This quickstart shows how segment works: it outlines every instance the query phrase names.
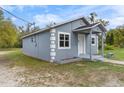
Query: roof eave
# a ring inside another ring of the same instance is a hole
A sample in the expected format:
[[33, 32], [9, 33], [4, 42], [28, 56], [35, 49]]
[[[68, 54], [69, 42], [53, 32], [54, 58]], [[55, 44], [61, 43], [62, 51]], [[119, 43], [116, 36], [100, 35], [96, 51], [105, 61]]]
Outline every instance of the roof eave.
[[28, 34], [22, 37], [22, 39], [32, 35], [37, 34], [41, 32], [43, 32], [52, 28], [53, 28], [66, 24], [70, 22], [72, 22], [76, 20], [82, 19], [85, 20], [85, 23], [88, 24], [88, 21], [84, 18], [86, 17], [81, 17], [77, 18], [73, 20], [72, 19], [68, 21], [63, 22], [55, 25], [48, 28], [44, 28], [43, 30], [39, 30], [39, 31]]
[[90, 27], [80, 28], [82, 29], [77, 29], [73, 30], [73, 32], [77, 32], [86, 30], [90, 30], [95, 27], [98, 26], [99, 26], [102, 31], [106, 32], [107, 30], [101, 23], [97, 23], [97, 24]]
[[35, 34], [41, 33], [50, 29], [52, 28], [45, 28], [47, 29], [39, 30], [37, 31], [23, 36], [22, 35], [21, 39], [31, 36]]
[[76, 29], [72, 31], [78, 31], [91, 29], [99, 25], [99, 23], [90, 27], [83, 28], [79, 29], [76, 30]]

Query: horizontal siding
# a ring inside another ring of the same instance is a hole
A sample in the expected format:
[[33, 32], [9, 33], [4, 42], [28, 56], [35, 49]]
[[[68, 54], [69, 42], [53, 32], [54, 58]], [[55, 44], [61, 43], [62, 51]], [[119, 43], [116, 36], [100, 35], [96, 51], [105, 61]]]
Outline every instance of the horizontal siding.
[[[50, 59], [50, 33], [48, 32], [42, 32], [44, 33], [39, 33], [39, 34], [27, 37], [23, 39], [23, 50], [24, 54], [28, 55], [29, 56], [35, 57], [41, 59], [49, 61]], [[32, 42], [31, 39], [32, 37], [37, 39], [35, 41], [37, 42]]]
[[[90, 35], [88, 33], [86, 36], [86, 53], [89, 54], [90, 54]], [[97, 54], [97, 44], [98, 44], [97, 40], [98, 42], [97, 38], [98, 39], [96, 34], [93, 34], [93, 37], [94, 35], [96, 39], [95, 39], [96, 44], [94, 45], [92, 45], [92, 51], [91, 49], [92, 53], [93, 54]]]
[[[77, 34], [72, 32], [72, 30], [83, 25], [85, 25], [83, 21], [82, 20], [78, 20], [76, 21], [75, 21], [71, 23], [66, 24], [56, 28], [57, 33], [56, 36], [57, 39], [55, 40], [57, 41], [56, 46], [57, 46], [56, 51], [56, 61], [59, 61], [63, 59], [73, 58], [74, 57], [78, 57], [78, 39]], [[58, 32], [66, 32], [71, 34], [71, 48], [69, 49], [58, 49]]]

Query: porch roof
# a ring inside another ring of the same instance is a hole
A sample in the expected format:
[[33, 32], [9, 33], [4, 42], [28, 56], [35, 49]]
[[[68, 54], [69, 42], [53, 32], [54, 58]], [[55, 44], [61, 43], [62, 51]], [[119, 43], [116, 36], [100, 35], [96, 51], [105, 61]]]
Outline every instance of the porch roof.
[[[73, 30], [73, 32], [77, 32], [88, 33], [90, 32], [90, 28], [91, 29], [98, 26], [101, 30], [105, 32], [107, 31], [105, 27], [100, 23], [92, 23], [94, 24], [84, 25], [86, 26], [81, 26]], [[95, 31], [97, 30], [93, 31], [93, 33], [100, 33], [101, 31]]]

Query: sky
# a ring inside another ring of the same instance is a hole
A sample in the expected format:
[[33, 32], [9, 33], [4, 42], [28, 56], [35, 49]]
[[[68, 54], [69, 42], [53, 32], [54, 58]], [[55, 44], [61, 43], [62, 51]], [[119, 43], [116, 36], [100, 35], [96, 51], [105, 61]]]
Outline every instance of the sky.
[[[118, 27], [116, 26], [123, 25], [124, 23], [124, 6], [118, 5], [119, 6], [115, 5], [40, 5], [42, 6], [35, 5], [33, 6], [29, 5], [21, 6], [23, 5], [20, 5], [16, 6], [0, 6], [14, 14], [15, 15], [24, 19], [30, 22], [35, 22], [37, 26], [41, 26], [39, 27], [41, 28], [45, 27], [48, 23], [52, 22], [56, 22], [57, 23], [71, 19], [82, 16], [86, 16], [85, 17], [89, 16], [91, 12], [96, 12], [99, 18], [109, 21], [109, 25], [107, 27], [108, 29]], [[12, 19], [12, 20], [17, 26], [21, 26], [26, 24], [26, 23], [10, 15], [5, 12], [4, 13], [5, 17], [8, 18], [8, 17]]]

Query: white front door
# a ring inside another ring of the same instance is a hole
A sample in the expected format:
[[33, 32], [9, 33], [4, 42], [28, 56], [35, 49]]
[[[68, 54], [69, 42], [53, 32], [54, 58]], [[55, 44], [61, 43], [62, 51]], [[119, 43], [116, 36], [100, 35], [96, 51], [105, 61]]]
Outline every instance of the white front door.
[[78, 56], [82, 55], [83, 53], [84, 55], [86, 50], [85, 49], [85, 35], [83, 34], [78, 34]]

